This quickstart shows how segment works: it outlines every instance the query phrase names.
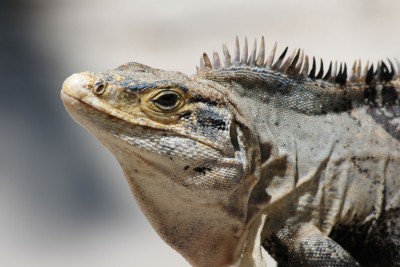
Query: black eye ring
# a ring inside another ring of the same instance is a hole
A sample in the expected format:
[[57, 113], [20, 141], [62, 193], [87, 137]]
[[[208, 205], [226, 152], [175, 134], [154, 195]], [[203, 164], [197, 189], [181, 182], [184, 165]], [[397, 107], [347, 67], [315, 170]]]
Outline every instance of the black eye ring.
[[105, 87], [105, 82], [101, 80], [99, 80], [95, 82], [93, 86], [92, 91], [94, 94], [99, 95], [103, 94], [105, 91], [106, 85]]
[[158, 108], [163, 111], [170, 111], [174, 110], [178, 107], [181, 102], [181, 96], [177, 93], [175, 91], [169, 90], [165, 90], [158, 94], [151, 100], [154, 105]]

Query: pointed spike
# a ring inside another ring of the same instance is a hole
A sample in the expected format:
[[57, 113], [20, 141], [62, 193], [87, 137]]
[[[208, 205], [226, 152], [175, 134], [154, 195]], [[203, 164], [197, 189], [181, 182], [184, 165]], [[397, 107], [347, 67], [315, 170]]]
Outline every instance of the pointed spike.
[[337, 80], [340, 79], [340, 76], [342, 72], [342, 65], [340, 62], [340, 66], [338, 72], [336, 73], [335, 80], [336, 84], [337, 82]]
[[249, 60], [248, 65], [253, 66], [255, 65], [256, 56], [257, 44], [257, 40], [255, 39], [253, 43], [253, 47], [252, 47]]
[[295, 55], [296, 50], [293, 50], [289, 57], [285, 60], [284, 61], [280, 67], [279, 70], [280, 71], [284, 73], [286, 73]]
[[346, 66], [342, 63], [340, 63], [339, 73], [338, 74], [336, 78], [338, 78], [335, 80], [337, 80], [336, 82], [340, 84], [344, 83], [343, 82], [344, 66]]
[[369, 62], [368, 60], [364, 68], [363, 72], [361, 76], [361, 80], [364, 81], [366, 80], [366, 77], [368, 73], [369, 69]]
[[340, 77], [341, 76], [343, 71], [342, 68], [343, 66], [341, 65], [343, 65], [340, 61], [339, 65], [339, 69], [337, 74], [336, 77]]
[[337, 61], [334, 62], [334, 63], [332, 72], [330, 77], [329, 77], [327, 81], [333, 83], [335, 82], [335, 80], [337, 73]]
[[295, 70], [294, 71], [296, 75], [300, 75], [300, 71], [303, 64], [304, 58], [304, 51], [302, 48], [300, 51], [300, 56], [298, 61], [295, 67]]
[[400, 77], [400, 61], [396, 58], [394, 58], [395, 64], [396, 62], [397, 72], [398, 72], [396, 76], [396, 77]]
[[329, 65], [329, 67], [324, 77], [323, 76], [323, 80], [328, 80], [330, 78], [332, 71], [332, 60]]
[[359, 82], [361, 78], [361, 61], [359, 58], [357, 65], [355, 73], [355, 78], [356, 82]]
[[219, 69], [221, 66], [220, 58], [218, 53], [215, 50], [213, 53], [213, 68], [215, 69]]
[[[294, 74], [296, 74], [296, 65], [299, 59], [300, 55], [300, 49], [297, 49], [297, 52], [294, 57], [290, 64], [290, 65], [287, 69], [287, 73], [289, 73], [293, 75]], [[296, 50], [293, 51], [296, 52]]]
[[335, 83], [337, 83], [341, 84], [342, 78], [342, 63], [340, 63], [339, 71], [338, 72], [335, 78]]
[[309, 74], [309, 76], [311, 79], [315, 79], [316, 65], [315, 57], [313, 57], [312, 68]]
[[375, 74], [375, 79], [376, 81], [380, 81], [381, 79], [381, 66], [382, 64], [381, 63], [383, 62], [379, 61], [378, 60], [377, 67]]
[[237, 36], [236, 35], [235, 44], [234, 54], [233, 61], [233, 65], [238, 66], [240, 63], [240, 53], [239, 40]]
[[243, 50], [241, 57], [241, 65], [247, 65], [248, 53], [248, 44], [247, 37], [245, 37], [245, 40]]
[[324, 73], [323, 62], [321, 58], [320, 61], [320, 69], [318, 75], [317, 73], [316, 79], [322, 79]]
[[345, 85], [347, 81], [348, 74], [347, 73], [347, 65], [348, 64], [344, 63], [344, 68], [342, 74], [342, 85]]
[[264, 65], [265, 57], [265, 41], [263, 36], [262, 35], [260, 46], [260, 48], [256, 62], [256, 65], [261, 67], [262, 66]]
[[393, 79], [396, 73], [394, 66], [391, 60], [389, 59], [386, 60], [389, 62], [390, 68], [390, 73], [389, 71], [390, 75], [390, 80], [394, 80]]
[[207, 54], [205, 53], [203, 53], [203, 57], [205, 68], [212, 68], [212, 65], [210, 60]]
[[333, 77], [337, 77], [336, 76], [338, 72], [338, 67], [337, 69], [338, 64], [337, 61], [335, 61], [334, 70], [332, 74]]
[[277, 46], [277, 42], [275, 42], [270, 54], [267, 60], [266, 65], [268, 67], [272, 67], [272, 66], [274, 59], [276, 51]]
[[335, 60], [334, 64], [331, 66], [333, 66], [331, 74], [327, 80], [328, 82], [333, 83], [335, 82], [337, 71], [337, 61]]
[[231, 64], [231, 57], [228, 49], [226, 45], [224, 44], [223, 43], [223, 47], [224, 61], [224, 65], [228, 67], [231, 66], [232, 62]]
[[365, 83], [369, 85], [372, 82], [374, 78], [374, 71], [373, 64], [372, 64], [369, 69], [366, 75], [365, 82]]
[[[391, 69], [392, 68], [388, 68], [390, 67], [386, 65], [387, 75], [387, 81], [388, 81], [392, 80], [393, 76]], [[390, 60], [388, 60], [389, 66], [390, 64]]]
[[304, 62], [305, 60], [302, 70], [302, 74], [300, 75], [304, 78], [307, 78], [308, 77], [309, 67], [309, 62], [308, 55], [305, 55], [305, 59]]
[[381, 81], [386, 82], [390, 81], [392, 78], [392, 74], [391, 72], [385, 63], [382, 60], [381, 71]]
[[356, 80], [356, 74], [357, 60], [355, 60], [352, 66], [351, 73], [349, 80], [351, 82], [355, 82]]
[[288, 50], [288, 47], [286, 47], [285, 50], [284, 50], [279, 58], [279, 59], [283, 60]]
[[280, 68], [278, 67], [280, 67], [285, 56], [288, 50], [288, 48], [287, 46], [281, 55], [272, 67], [272, 69], [276, 69], [276, 70]]
[[385, 82], [386, 80], [387, 67], [385, 63], [383, 61], [379, 61], [381, 62], [380, 65], [380, 71], [381, 75], [380, 77], [380, 81]]
[[200, 70], [205, 69], [205, 64], [204, 63], [203, 56], [200, 57], [200, 61], [199, 68]]

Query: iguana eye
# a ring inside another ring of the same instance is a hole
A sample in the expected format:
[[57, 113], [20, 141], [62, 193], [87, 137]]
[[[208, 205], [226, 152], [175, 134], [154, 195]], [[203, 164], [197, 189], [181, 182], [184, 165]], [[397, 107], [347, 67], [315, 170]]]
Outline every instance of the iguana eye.
[[97, 80], [94, 84], [92, 88], [92, 92], [97, 95], [100, 95], [104, 93], [105, 91], [105, 82], [102, 80]]
[[182, 97], [177, 92], [170, 90], [165, 90], [154, 96], [151, 100], [151, 101], [159, 110], [164, 111], [173, 111], [180, 107], [182, 103]]

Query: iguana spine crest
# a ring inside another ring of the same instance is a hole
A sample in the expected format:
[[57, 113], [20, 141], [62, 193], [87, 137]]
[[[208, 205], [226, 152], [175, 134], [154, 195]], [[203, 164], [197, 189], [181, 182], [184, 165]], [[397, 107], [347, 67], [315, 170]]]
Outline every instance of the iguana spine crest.
[[338, 67], [338, 62], [330, 62], [328, 69], [325, 73], [324, 68], [323, 59], [320, 60], [320, 67], [317, 74], [317, 66], [315, 57], [312, 58], [312, 63], [311, 70], [309, 70], [309, 56], [305, 55], [303, 49], [295, 49], [290, 56], [285, 57], [289, 48], [287, 46], [275, 62], [274, 61], [276, 54], [277, 43], [275, 41], [269, 56], [265, 62], [265, 40], [262, 36], [258, 54], [257, 56], [257, 41], [255, 38], [253, 47], [249, 53], [247, 36], [245, 39], [242, 54], [240, 54], [240, 46], [238, 37], [236, 37], [233, 58], [231, 56], [229, 50], [224, 43], [222, 47], [223, 51], [223, 65], [218, 52], [213, 51], [212, 62], [206, 52], [200, 57], [200, 64], [197, 70], [199, 72], [203, 70], [212, 69], [219, 70], [217, 69], [243, 66], [273, 70], [287, 75], [299, 80], [308, 78], [312, 80], [318, 79], [341, 85], [346, 85], [346, 83], [362, 83], [366, 85], [373, 85], [376, 81], [387, 82], [399, 77], [400, 63], [396, 58], [395, 60], [397, 67], [397, 72], [391, 60], [387, 59], [387, 64], [381, 59], [377, 64], [376, 70], [374, 70], [374, 65], [367, 62], [362, 72], [362, 67], [361, 60], [355, 60], [352, 66], [350, 76], [347, 75], [347, 64], [340, 62]]

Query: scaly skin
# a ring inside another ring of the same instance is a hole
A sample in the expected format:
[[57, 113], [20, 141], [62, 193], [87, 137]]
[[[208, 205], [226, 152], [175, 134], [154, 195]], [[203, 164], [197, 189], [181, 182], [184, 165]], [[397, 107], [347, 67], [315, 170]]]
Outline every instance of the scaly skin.
[[237, 49], [232, 59], [224, 46], [224, 66], [216, 54], [212, 64], [207, 55], [203, 55], [198, 73], [190, 78], [181, 73], [155, 69], [136, 63], [130, 63], [103, 73], [84, 72], [70, 76], [64, 83], [61, 95], [67, 109], [73, 118], [96, 136], [115, 156], [123, 169], [132, 190], [142, 210], [159, 235], [194, 266], [265, 266], [260, 250], [263, 245], [282, 266], [400, 266], [400, 115], [399, 99], [400, 83], [393, 68], [381, 63], [376, 72], [370, 70], [361, 75], [360, 63], [354, 65], [352, 75], [347, 79], [347, 68], [316, 72], [315, 64], [308, 71], [308, 59], [299, 51], [284, 61], [284, 55], [274, 62], [274, 51], [265, 63], [263, 41], [257, 59], [253, 50], [248, 58], [246, 45], [241, 58]]

